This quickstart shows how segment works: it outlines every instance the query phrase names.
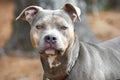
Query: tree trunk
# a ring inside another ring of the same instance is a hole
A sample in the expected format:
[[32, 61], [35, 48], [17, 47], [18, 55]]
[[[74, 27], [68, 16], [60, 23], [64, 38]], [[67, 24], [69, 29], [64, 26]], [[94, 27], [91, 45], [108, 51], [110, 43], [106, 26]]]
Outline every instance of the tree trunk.
[[[14, 18], [12, 25], [13, 23], [13, 32], [11, 37], [7, 43], [5, 49], [6, 51], [19, 49], [24, 50], [33, 50], [30, 40], [30, 34], [29, 36], [30, 29], [30, 25], [28, 24], [29, 23], [21, 20], [15, 21], [15, 20]], [[15, 9], [16, 7], [14, 14], [15, 19], [21, 12], [23, 9], [30, 5], [39, 5], [39, 1], [41, 0], [15, 0]]]

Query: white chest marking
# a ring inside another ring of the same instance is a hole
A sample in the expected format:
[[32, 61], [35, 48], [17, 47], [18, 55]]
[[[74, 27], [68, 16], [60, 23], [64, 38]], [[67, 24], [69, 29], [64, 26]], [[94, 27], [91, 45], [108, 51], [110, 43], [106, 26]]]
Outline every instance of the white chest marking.
[[54, 61], [55, 63], [55, 58], [58, 56], [49, 56], [48, 59], [49, 66], [50, 68], [54, 67], [58, 67], [61, 63], [60, 62], [58, 63], [53, 64]]

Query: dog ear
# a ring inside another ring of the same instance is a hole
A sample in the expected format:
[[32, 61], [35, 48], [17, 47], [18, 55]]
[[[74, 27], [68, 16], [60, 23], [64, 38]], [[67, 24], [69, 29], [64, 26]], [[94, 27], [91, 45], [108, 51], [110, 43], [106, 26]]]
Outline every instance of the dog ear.
[[21, 19], [25, 20], [29, 22], [31, 25], [31, 23], [36, 15], [39, 11], [44, 10], [40, 7], [36, 6], [30, 6], [26, 8], [25, 8], [16, 19], [16, 20]]
[[77, 18], [81, 21], [80, 17], [81, 13], [81, 12], [80, 8], [79, 8], [75, 6], [70, 3], [66, 3], [63, 7], [62, 9], [69, 14], [69, 15], [74, 22], [76, 19]]

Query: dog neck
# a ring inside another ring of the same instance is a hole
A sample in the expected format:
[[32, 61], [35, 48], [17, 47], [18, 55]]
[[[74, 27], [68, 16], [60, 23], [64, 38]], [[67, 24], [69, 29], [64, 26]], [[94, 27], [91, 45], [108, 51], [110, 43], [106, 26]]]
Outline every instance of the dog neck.
[[68, 75], [66, 73], [65, 75], [61, 75], [54, 78], [52, 79], [55, 80], [64, 80]]
[[[79, 51], [80, 47], [79, 48], [80, 44], [79, 46], [79, 41], [77, 37], [75, 37], [75, 39], [74, 43], [68, 50], [68, 64], [66, 65], [68, 65], [66, 74], [59, 76], [53, 79], [56, 80], [65, 80], [67, 77], [67, 75], [68, 77], [71, 71], [74, 67], [75, 64], [77, 60], [79, 55]], [[69, 51], [69, 49], [70, 49], [70, 50]]]
[[47, 60], [45, 59], [41, 56], [41, 60], [44, 71], [44, 75], [45, 77], [50, 79], [51, 80], [64, 80], [68, 75], [69, 77], [69, 74], [72, 69], [73, 68], [77, 58], [78, 58], [79, 50], [79, 41], [77, 37], [75, 37], [75, 39], [73, 43], [74, 44], [69, 45], [68, 49], [66, 49], [65, 54], [62, 56], [61, 57], [59, 60], [60, 60], [61, 64], [60, 66], [54, 68], [50, 68]]
[[[78, 37], [76, 35], [73, 46], [72, 47], [68, 49], [68, 59], [69, 57], [68, 62], [68, 69], [67, 67], [68, 74], [74, 66], [75, 63], [78, 57], [79, 53], [79, 48], [80, 50], [79, 45], [80, 45], [79, 42]], [[69, 51], [69, 49], [70, 49], [70, 50]]]

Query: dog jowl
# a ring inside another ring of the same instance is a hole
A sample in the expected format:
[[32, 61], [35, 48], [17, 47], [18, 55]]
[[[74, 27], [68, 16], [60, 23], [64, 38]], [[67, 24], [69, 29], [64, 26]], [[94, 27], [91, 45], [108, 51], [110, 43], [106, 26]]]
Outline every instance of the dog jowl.
[[[74, 25], [73, 25], [76, 18], [80, 19], [79, 17], [81, 13], [80, 9], [75, 6], [72, 5], [68, 3], [64, 5], [63, 8], [56, 10], [46, 10], [40, 7], [36, 6], [30, 6], [24, 9], [21, 13], [17, 18], [17, 19], [21, 18], [27, 21], [28, 21], [31, 26], [30, 37], [31, 37], [31, 41], [34, 47], [39, 51], [43, 67], [44, 71], [44, 79], [46, 78], [51, 79], [60, 80], [66, 76], [68, 75], [69, 68], [71, 61], [72, 61], [70, 57], [71, 55], [71, 50], [69, 50], [73, 47], [75, 40], [76, 36], [74, 33]], [[61, 79], [59, 78], [60, 76], [61, 78]]]

